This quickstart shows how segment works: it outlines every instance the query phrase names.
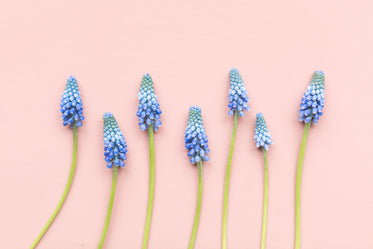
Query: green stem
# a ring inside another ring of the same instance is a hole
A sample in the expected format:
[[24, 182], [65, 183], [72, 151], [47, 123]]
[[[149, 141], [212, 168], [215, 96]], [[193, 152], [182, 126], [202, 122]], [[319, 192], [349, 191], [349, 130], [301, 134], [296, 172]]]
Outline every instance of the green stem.
[[298, 161], [296, 177], [296, 182], [295, 203], [295, 249], [300, 249], [300, 238], [301, 240], [300, 230], [301, 202], [301, 185], [302, 167], [306, 144], [311, 122], [307, 123], [306, 124], [304, 130]]
[[238, 123], [238, 119], [239, 115], [237, 111], [235, 111], [235, 116], [233, 129], [231, 141], [229, 154], [226, 171], [225, 185], [224, 192], [223, 213], [222, 234], [222, 249], [226, 249], [227, 247], [227, 213], [228, 203], [229, 183], [230, 179], [231, 167], [233, 152], [234, 148], [237, 129]]
[[266, 239], [267, 225], [268, 205], [268, 165], [267, 152], [264, 148], [263, 150], [264, 160], [264, 191], [263, 204], [262, 231], [261, 245], [261, 249], [265, 249]]
[[53, 213], [39, 234], [30, 247], [30, 249], [31, 249], [35, 248], [45, 234], [48, 229], [53, 222], [63, 205], [69, 192], [71, 186], [75, 171], [76, 165], [77, 156], [78, 136], [76, 123], [74, 123], [73, 128], [73, 153], [71, 166], [69, 176], [65, 189], [61, 198], [58, 204]]
[[193, 249], [194, 247], [195, 241], [199, 223], [200, 214], [202, 197], [202, 159], [201, 159], [198, 164], [198, 174], [199, 178], [198, 191], [198, 195], [197, 204], [194, 222], [193, 228], [190, 240], [188, 249]]
[[149, 185], [149, 190], [148, 203], [146, 221], [144, 235], [143, 240], [142, 249], [146, 249], [148, 244], [150, 225], [151, 221], [153, 204], [154, 196], [154, 191], [155, 173], [155, 169], [154, 148], [154, 134], [153, 127], [151, 124], [148, 128], [149, 140], [149, 160], [150, 164]]
[[111, 191], [109, 203], [104, 227], [101, 238], [99, 243], [98, 248], [99, 249], [103, 248], [104, 243], [107, 233], [110, 222], [111, 217], [112, 213], [113, 206], [116, 189], [118, 172], [118, 166], [113, 165], [113, 175]]

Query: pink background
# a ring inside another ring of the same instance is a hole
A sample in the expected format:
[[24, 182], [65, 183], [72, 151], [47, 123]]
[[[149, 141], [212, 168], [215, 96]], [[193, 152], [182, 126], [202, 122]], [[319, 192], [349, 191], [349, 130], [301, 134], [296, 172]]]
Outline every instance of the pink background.
[[263, 159], [253, 142], [255, 112], [263, 111], [275, 143], [269, 151], [269, 205], [267, 249], [292, 249], [294, 237], [294, 200], [296, 163], [304, 126], [297, 120], [298, 105], [314, 70], [324, 70], [326, 75], [326, 108], [318, 126], [312, 126], [307, 145], [302, 186], [302, 249], [373, 249], [373, 181], [372, 138], [371, 126], [373, 121], [372, 88], [373, 27], [372, 4], [371, 0], [259, 1], [120, 1], [4, 1], [0, 2], [0, 114], [1, 148], [0, 167], [0, 234], [1, 248], [8, 249], [28, 248], [46, 222], [60, 198], [68, 176], [72, 151], [72, 132], [61, 124], [59, 109], [60, 98], [69, 74], [77, 76], [85, 109], [86, 122], [79, 130], [78, 164], [72, 189], [62, 210], [38, 248], [43, 249], [67, 249], [96, 248], [102, 231], [110, 192], [112, 172], [106, 168], [103, 155], [102, 115], [106, 110], [114, 113], [125, 135], [129, 149], [127, 166], [120, 171], [113, 215], [105, 245], [106, 249], [140, 248], [145, 220], [148, 189], [148, 141], [146, 133], [141, 132], [137, 124], [137, 96], [142, 75], [148, 73], [152, 74], [162, 111], [162, 127], [155, 137], [156, 153], [156, 189], [149, 249], [178, 249], [187, 247], [193, 222], [197, 193], [197, 169], [188, 162], [183, 140], [189, 106], [198, 104], [202, 109], [211, 151], [211, 161], [204, 165], [204, 188], [201, 218], [195, 249], [220, 249], [223, 191], [223, 186], [233, 121], [227, 114], [229, 71], [234, 66], [240, 70], [249, 94], [251, 110], [239, 122], [231, 179], [228, 222], [228, 246], [234, 249], [259, 248], [262, 210]]

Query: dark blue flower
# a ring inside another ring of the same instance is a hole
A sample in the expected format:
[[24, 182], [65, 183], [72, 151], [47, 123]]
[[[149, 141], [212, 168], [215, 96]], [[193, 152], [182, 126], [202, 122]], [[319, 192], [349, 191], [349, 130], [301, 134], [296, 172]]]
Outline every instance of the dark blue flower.
[[272, 137], [267, 127], [263, 116], [262, 113], [257, 113], [256, 118], [255, 129], [255, 133], [254, 138], [256, 143], [256, 147], [259, 148], [263, 147], [266, 151], [267, 150], [269, 149], [269, 145], [273, 144]]
[[143, 76], [139, 94], [138, 92], [139, 104], [137, 115], [139, 118], [139, 125], [141, 130], [146, 130], [151, 124], [156, 132], [161, 125], [160, 116], [161, 112], [157, 98], [157, 96], [154, 91], [154, 87], [151, 75], [147, 74]]
[[240, 116], [244, 116], [244, 111], [248, 111], [249, 109], [248, 103], [249, 97], [247, 96], [247, 92], [245, 87], [243, 83], [242, 77], [237, 69], [233, 68], [230, 72], [230, 81], [229, 98], [229, 102], [228, 107], [230, 108], [229, 115], [233, 115], [234, 111], [238, 111], [239, 115]]
[[60, 111], [62, 114], [63, 125], [65, 126], [69, 124], [72, 128], [75, 122], [78, 127], [82, 126], [82, 121], [84, 120], [83, 111], [83, 105], [81, 99], [77, 81], [74, 76], [70, 76], [67, 80], [67, 84], [66, 85], [64, 93], [63, 91], [60, 107]]
[[325, 76], [322, 71], [315, 71], [312, 77], [310, 84], [305, 92], [301, 101], [299, 113], [299, 120], [303, 122], [308, 123], [312, 121], [315, 124], [317, 124], [320, 117], [323, 113], [324, 104], [325, 96], [324, 98], [325, 92], [324, 93]]
[[108, 112], [103, 114], [104, 126], [104, 140], [105, 148], [104, 146], [105, 153], [104, 153], [108, 168], [111, 168], [113, 165], [116, 166], [124, 167], [125, 165], [124, 161], [126, 160], [127, 146], [123, 134], [119, 128], [116, 120], [112, 113]]
[[208, 147], [208, 141], [206, 133], [203, 124], [201, 113], [201, 109], [198, 107], [191, 107], [189, 113], [188, 123], [185, 132], [185, 147], [189, 150], [188, 155], [192, 164], [197, 163], [201, 160], [207, 161], [210, 159], [207, 155], [210, 151]]

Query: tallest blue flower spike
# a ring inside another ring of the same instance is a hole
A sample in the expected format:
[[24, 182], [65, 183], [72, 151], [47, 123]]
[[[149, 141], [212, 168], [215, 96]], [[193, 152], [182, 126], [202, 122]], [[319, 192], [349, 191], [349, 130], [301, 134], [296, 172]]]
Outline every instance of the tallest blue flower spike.
[[60, 107], [60, 111], [62, 114], [63, 125], [65, 126], [69, 124], [72, 128], [75, 122], [77, 127], [81, 127], [84, 119], [83, 112], [83, 105], [81, 99], [77, 81], [74, 76], [70, 76], [67, 80], [67, 84], [66, 85], [64, 93], [63, 91]]
[[153, 80], [149, 74], [145, 74], [142, 79], [140, 90], [138, 94], [139, 101], [139, 105], [138, 110], [136, 114], [138, 117], [140, 129], [143, 131], [147, 130], [149, 138], [149, 191], [147, 212], [143, 240], [142, 249], [146, 249], [148, 245], [148, 241], [149, 237], [153, 203], [154, 197], [155, 173], [155, 163], [154, 140], [154, 131], [157, 131], [161, 125], [160, 117], [161, 111], [159, 105], [157, 96], [154, 90]]
[[229, 149], [229, 153], [227, 165], [227, 169], [225, 175], [224, 195], [223, 210], [222, 238], [222, 249], [227, 249], [227, 228], [228, 206], [228, 202], [229, 184], [231, 172], [232, 161], [234, 146], [236, 139], [237, 130], [238, 122], [238, 118], [245, 116], [244, 112], [249, 110], [249, 107], [247, 103], [249, 100], [249, 98], [241, 76], [237, 69], [233, 68], [229, 74], [230, 81], [229, 96], [229, 105], [228, 103], [229, 110], [228, 114], [231, 116], [234, 115], [233, 131], [232, 133], [231, 144]]
[[325, 88], [325, 74], [321, 71], [315, 71], [312, 77], [312, 79], [301, 101], [299, 113], [299, 120], [303, 122], [308, 123], [312, 121], [315, 124], [317, 124], [320, 116], [323, 114], [325, 95], [324, 86]]
[[138, 94], [139, 101], [139, 105], [137, 113], [139, 120], [139, 125], [141, 130], [147, 130], [151, 124], [156, 132], [161, 125], [160, 116], [161, 112], [158, 101], [157, 95], [155, 94], [153, 82], [151, 76], [148, 74], [144, 74], [141, 84], [140, 91]]
[[228, 106], [230, 109], [229, 114], [231, 117], [234, 113], [234, 111], [238, 112], [240, 117], [244, 116], [244, 111], [248, 111], [249, 109], [248, 103], [249, 99], [246, 89], [243, 83], [243, 80], [238, 70], [234, 68], [230, 71], [230, 83], [229, 98], [229, 102]]
[[230, 147], [227, 165], [226, 171], [226, 175], [224, 189], [223, 213], [222, 232], [222, 249], [227, 249], [227, 226], [228, 204], [228, 198], [230, 177], [231, 167], [234, 147], [237, 130], [238, 122], [239, 117], [243, 117], [245, 115], [244, 111], [248, 111], [249, 109], [248, 103], [249, 99], [247, 95], [247, 91], [243, 83], [243, 80], [238, 70], [234, 68], [230, 71], [230, 81], [229, 98], [229, 102], [228, 106], [230, 110], [228, 113], [230, 116], [234, 115], [234, 121]]
[[304, 131], [301, 144], [298, 160], [296, 179], [295, 204], [295, 249], [300, 249], [301, 241], [301, 226], [300, 222], [301, 218], [301, 180], [303, 164], [303, 160], [309, 131], [312, 123], [317, 124], [321, 115], [323, 114], [324, 103], [325, 97], [325, 74], [321, 71], [314, 71], [311, 81], [307, 89], [302, 98], [299, 111], [299, 120], [305, 123]]

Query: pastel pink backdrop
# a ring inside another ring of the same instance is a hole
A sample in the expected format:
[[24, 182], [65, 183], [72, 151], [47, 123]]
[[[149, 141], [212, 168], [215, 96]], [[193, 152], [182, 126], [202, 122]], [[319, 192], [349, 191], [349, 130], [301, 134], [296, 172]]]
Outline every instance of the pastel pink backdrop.
[[373, 249], [372, 229], [373, 225], [373, 171], [371, 126], [373, 121], [372, 86], [373, 29], [372, 2], [368, 0], [344, 1], [199, 1], [36, 1], [1, 1], [0, 6], [0, 132], [0, 197], [0, 234], [1, 248], [8, 249], [28, 248], [47, 220], [60, 198], [68, 176], [72, 152], [72, 132], [61, 124], [58, 104], [68, 76], [73, 74], [79, 81], [86, 119], [79, 131], [79, 146], [77, 170], [71, 191], [61, 212], [37, 248], [43, 249], [96, 248], [103, 227], [110, 191], [112, 172], [106, 168], [103, 155], [102, 115], [106, 110], [114, 113], [125, 135], [129, 149], [127, 166], [120, 170], [114, 209], [105, 248], [140, 248], [145, 220], [148, 189], [148, 138], [137, 126], [137, 96], [142, 75], [148, 73], [152, 74], [162, 111], [162, 128], [155, 134], [156, 166], [156, 188], [149, 249], [178, 249], [187, 247], [193, 222], [197, 193], [197, 169], [189, 163], [183, 141], [189, 105], [201, 106], [211, 149], [211, 161], [203, 165], [204, 187], [201, 217], [195, 249], [220, 249], [224, 176], [233, 121], [227, 114], [229, 70], [236, 66], [242, 74], [250, 99], [251, 110], [239, 122], [231, 178], [228, 223], [228, 247], [236, 249], [259, 248], [262, 210], [263, 159], [253, 142], [255, 114], [262, 111], [275, 141], [269, 152], [269, 206], [267, 249], [292, 249], [294, 237], [294, 197], [296, 164], [303, 128], [297, 120], [298, 105], [314, 70], [324, 70], [326, 75], [326, 99], [325, 114], [317, 126], [312, 127], [307, 145], [302, 186], [302, 249]]

